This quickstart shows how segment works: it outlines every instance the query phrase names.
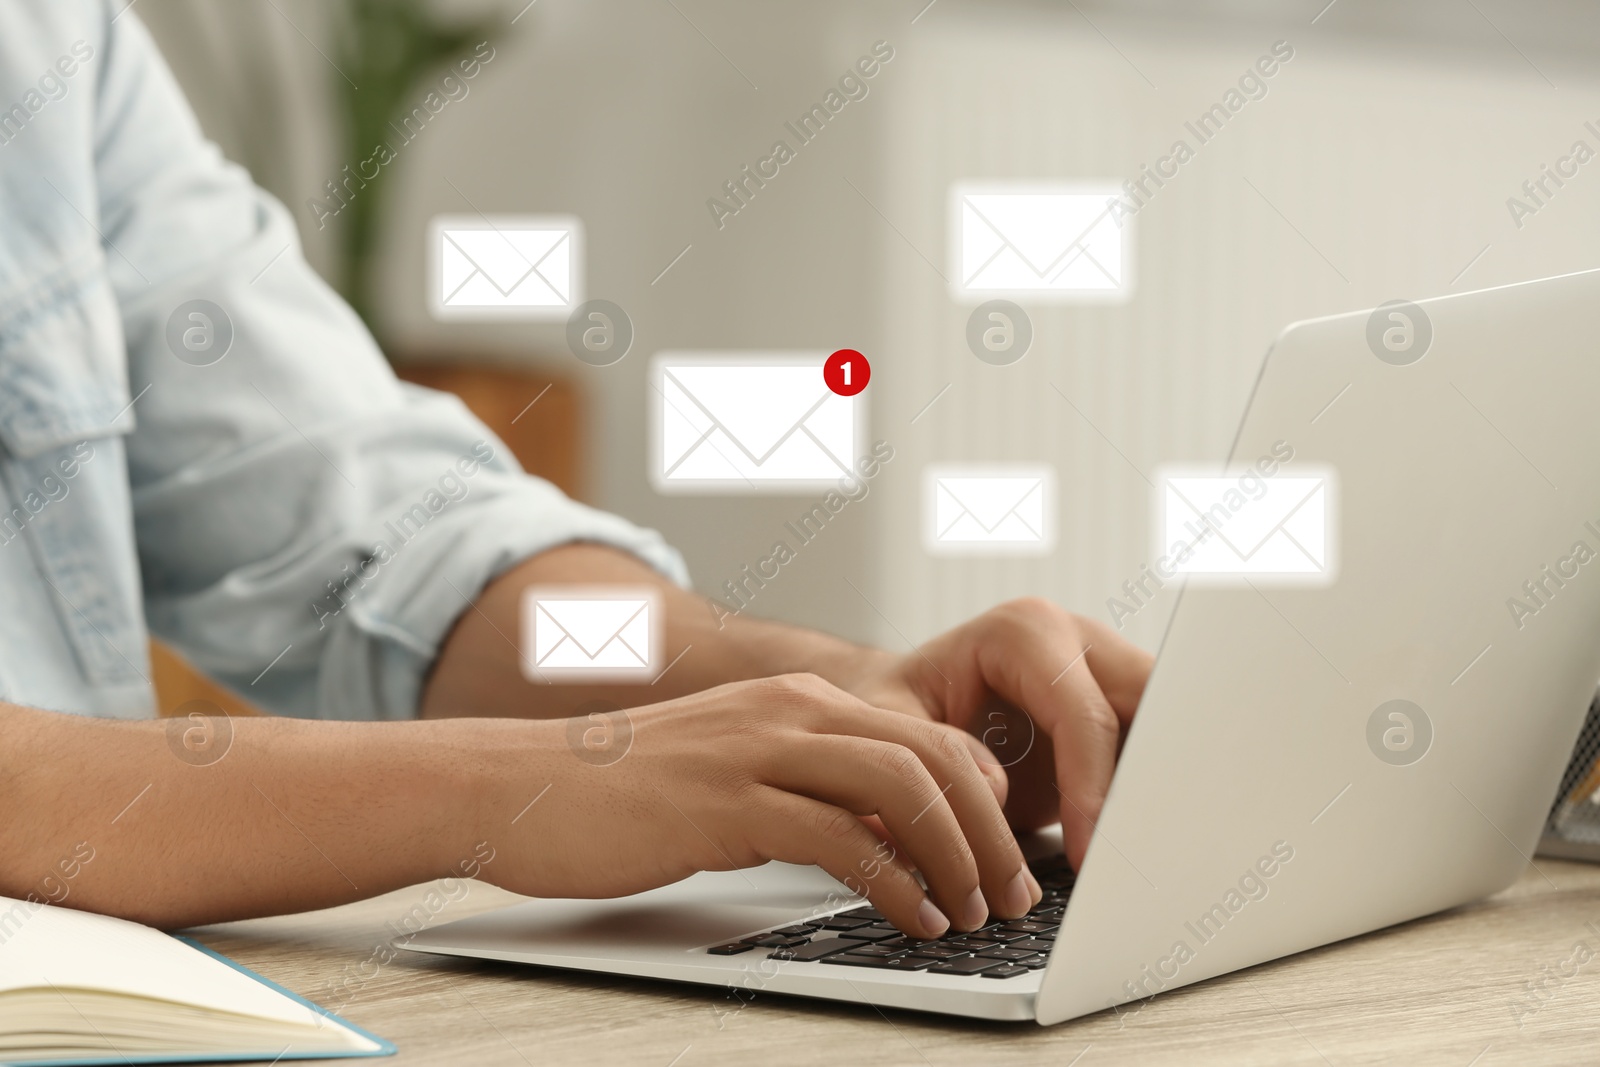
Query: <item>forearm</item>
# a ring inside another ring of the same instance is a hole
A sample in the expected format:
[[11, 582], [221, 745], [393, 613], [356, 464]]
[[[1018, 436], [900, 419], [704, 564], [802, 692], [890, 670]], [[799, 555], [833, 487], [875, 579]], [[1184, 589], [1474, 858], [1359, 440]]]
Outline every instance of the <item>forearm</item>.
[[[800, 672], [816, 674], [844, 687], [887, 655], [819, 632], [715, 611], [707, 599], [678, 587], [630, 555], [597, 545], [571, 544], [529, 558], [490, 584], [459, 621], [445, 642], [425, 688], [421, 711], [424, 717], [503, 715], [546, 718], [571, 716], [582, 703], [601, 698], [628, 707], [668, 700], [729, 682]], [[531, 683], [525, 677], [520, 659], [520, 605], [525, 588], [561, 584], [654, 589], [661, 602], [662, 672], [657, 679], [628, 684]]]
[[528, 752], [528, 726], [514, 735], [500, 736], [519, 724], [485, 722], [346, 724], [263, 718], [235, 718], [210, 724], [233, 734], [220, 760], [217, 747], [197, 757], [172, 738], [195, 725], [186, 720], [115, 723], [0, 704], [0, 813], [0, 895], [41, 899], [170, 927], [329, 906], [456, 872], [475, 855], [488, 807], [498, 805], [516, 755], [538, 764], [540, 755]]

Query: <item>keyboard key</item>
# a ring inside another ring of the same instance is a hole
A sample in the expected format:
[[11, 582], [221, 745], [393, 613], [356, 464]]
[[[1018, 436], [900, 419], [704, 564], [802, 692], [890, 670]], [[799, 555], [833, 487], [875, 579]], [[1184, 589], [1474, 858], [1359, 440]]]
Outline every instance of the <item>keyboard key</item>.
[[1002, 979], [1011, 978], [1030, 973], [1028, 968], [1014, 964], [1006, 964], [983, 972], [983, 977], [988, 978]]
[[894, 969], [906, 971], [924, 970], [940, 962], [937, 958], [919, 955], [906, 955], [893, 958], [886, 962], [891, 965], [889, 969]]
[[879, 968], [884, 970], [913, 971], [925, 970], [936, 962], [931, 959], [906, 956], [881, 956], [858, 953], [845, 953], [840, 955], [835, 955], [819, 961], [826, 964]]
[[959, 935], [942, 939], [938, 943], [943, 946], [962, 949], [970, 952], [982, 948], [989, 947], [997, 942], [983, 939], [974, 939], [968, 935]]
[[803, 944], [808, 941], [809, 937], [794, 937], [773, 933], [760, 935], [745, 939], [746, 943], [756, 947], [791, 947], [795, 945]]
[[899, 930], [885, 924], [876, 924], [871, 926], [845, 931], [839, 931], [839, 936], [860, 940], [876, 942], [898, 939], [903, 936]]
[[833, 937], [826, 937], [794, 946], [777, 948], [767, 958], [805, 962], [816, 961], [833, 954], [862, 947], [860, 942], [846, 940]]
[[1005, 924], [1003, 929], [1014, 933], [1029, 935], [1036, 935], [1054, 931], [1058, 924], [1029, 921], [1016, 921]]
[[858, 941], [849, 941], [858, 955], [871, 955], [885, 957], [907, 954], [906, 950], [884, 944], [876, 944]]
[[923, 946], [908, 950], [907, 954], [940, 960], [955, 958], [972, 954], [975, 947], [958, 946], [933, 943], [928, 943]]
[[1040, 969], [1046, 966], [1048, 962], [1048, 958], [1043, 955], [1034, 955], [1013, 961], [1017, 964], [1031, 970]]
[[872, 925], [874, 920], [863, 918], [858, 918], [846, 915], [836, 915], [828, 918], [822, 922], [823, 928], [831, 930], [849, 930]]
[[843, 915], [855, 918], [864, 918], [872, 922], [883, 922], [886, 916], [871, 906], [862, 906], [839, 913]]
[[981, 929], [965, 936], [970, 942], [994, 944], [1023, 939], [1030, 936], [1028, 932], [1002, 929]]
[[1013, 949], [1024, 950], [1030, 953], [1048, 953], [1054, 946], [1054, 942], [1040, 939], [1024, 939], [1008, 943], [1006, 947]]
[[1027, 958], [1035, 954], [1031, 952], [1007, 947], [998, 946], [982, 950], [976, 954], [982, 958], [1015, 961]]
[[774, 929], [770, 933], [792, 937], [809, 937], [814, 931], [815, 927], [805, 924], [795, 924]]
[[707, 950], [708, 954], [725, 955], [732, 955], [752, 950], [755, 946], [744, 942], [734, 942], [713, 947]]
[[1003, 965], [1002, 961], [971, 956], [942, 961], [929, 968], [930, 973], [965, 975], [976, 974]]

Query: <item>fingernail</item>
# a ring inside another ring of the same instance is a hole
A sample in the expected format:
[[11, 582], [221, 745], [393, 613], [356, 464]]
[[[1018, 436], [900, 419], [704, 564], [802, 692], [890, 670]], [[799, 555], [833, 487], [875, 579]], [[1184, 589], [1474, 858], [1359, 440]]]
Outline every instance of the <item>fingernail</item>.
[[964, 928], [974, 930], [983, 925], [988, 917], [988, 908], [980, 888], [973, 891], [963, 906], [963, 912]]
[[1029, 886], [1030, 875], [1025, 866], [1011, 881], [1004, 892], [1003, 905], [1010, 917], [1020, 917], [1029, 911], [1035, 900]]
[[918, 915], [919, 922], [924, 932], [930, 936], [936, 938], [941, 936], [948, 931], [950, 924], [945, 915], [929, 900], [924, 898], [919, 906]]

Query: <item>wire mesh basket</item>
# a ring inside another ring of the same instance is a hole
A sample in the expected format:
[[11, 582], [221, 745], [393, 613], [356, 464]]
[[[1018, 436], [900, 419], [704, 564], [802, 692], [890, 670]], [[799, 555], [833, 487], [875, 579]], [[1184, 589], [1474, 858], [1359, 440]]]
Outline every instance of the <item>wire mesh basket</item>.
[[1545, 825], [1537, 851], [1538, 855], [1555, 858], [1600, 862], [1600, 791], [1582, 795], [1589, 790], [1579, 788], [1590, 780], [1600, 758], [1600, 691], [1592, 702]]

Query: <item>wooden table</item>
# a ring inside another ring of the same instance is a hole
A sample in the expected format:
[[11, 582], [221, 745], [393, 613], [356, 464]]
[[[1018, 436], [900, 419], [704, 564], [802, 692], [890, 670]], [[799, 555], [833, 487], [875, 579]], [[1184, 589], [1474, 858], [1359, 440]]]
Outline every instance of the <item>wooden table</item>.
[[772, 996], [762, 997], [740, 1010], [719, 989], [403, 954], [380, 966], [381, 952], [409, 913], [444, 923], [519, 899], [476, 882], [463, 897], [430, 910], [420, 887], [328, 911], [209, 927], [195, 932], [199, 939], [302, 995], [333, 1006], [352, 1021], [398, 1044], [400, 1063], [497, 1065], [616, 1064], [692, 1067], [705, 1064], [952, 1065], [985, 1064], [1150, 1064], [1307, 1065], [1386, 1064], [1502, 1067], [1509, 1064], [1600, 1064], [1600, 867], [1541, 859], [1513, 888], [1488, 901], [1158, 997], [1122, 1018], [1109, 1012], [1046, 1029], [1029, 1024], [994, 1024]]

